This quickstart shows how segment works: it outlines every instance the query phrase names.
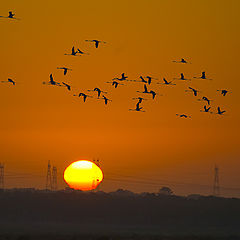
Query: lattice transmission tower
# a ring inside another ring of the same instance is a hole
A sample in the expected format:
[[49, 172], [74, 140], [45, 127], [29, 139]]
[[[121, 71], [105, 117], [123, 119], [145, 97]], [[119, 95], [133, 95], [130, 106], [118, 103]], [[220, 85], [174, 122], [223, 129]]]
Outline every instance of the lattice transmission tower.
[[2, 163], [0, 163], [0, 189], [4, 189], [4, 164]]
[[220, 196], [220, 191], [219, 176], [219, 170], [218, 166], [215, 165], [214, 172], [214, 178], [213, 191], [213, 195], [216, 196]]
[[47, 173], [46, 180], [46, 190], [51, 190], [52, 188], [52, 181], [51, 166], [50, 161], [48, 161]]

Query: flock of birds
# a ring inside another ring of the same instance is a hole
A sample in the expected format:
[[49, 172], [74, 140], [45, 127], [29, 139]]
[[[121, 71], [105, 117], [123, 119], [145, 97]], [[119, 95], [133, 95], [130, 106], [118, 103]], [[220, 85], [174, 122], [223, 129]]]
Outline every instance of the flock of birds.
[[[110, 84], [116, 89], [120, 85], [124, 85], [128, 82], [139, 82], [143, 84], [143, 90], [136, 91], [140, 96], [132, 98], [133, 100], [137, 100], [135, 108], [129, 109], [129, 111], [145, 112], [141, 105], [144, 101], [149, 99], [142, 96], [150, 96], [152, 100], [155, 100], [157, 95], [156, 91], [149, 89], [153, 81], [159, 80], [158, 79], [150, 76], [139, 76], [139, 78], [134, 80], [130, 80], [126, 74], [122, 73], [120, 77], [116, 77], [106, 83]], [[97, 88], [86, 90], [85, 92], [81, 92], [77, 94], [72, 95], [83, 99], [84, 104], [88, 98], [94, 98], [94, 95], [88, 94], [91, 92], [96, 93], [96, 99], [102, 99], [105, 105], [112, 101], [106, 96], [107, 92], [100, 89], [101, 88], [95, 87]], [[68, 91], [72, 91], [72, 86], [65, 82], [57, 82], [54, 78], [51, 73], [48, 82], [43, 82], [43, 84], [50, 85], [58, 87], [65, 87]], [[179, 78], [173, 78], [173, 80], [169, 81], [163, 78], [161, 82], [156, 82], [156, 84], [163, 84], [169, 86], [177, 85], [176, 84], [177, 81], [191, 81], [192, 79], [185, 77], [181, 72]], [[211, 103], [212, 100], [205, 96], [201, 96], [203, 97], [196, 99], [199, 101], [204, 101], [205, 103], [202, 110], [199, 112], [211, 113], [215, 113], [209, 110], [212, 110]], [[82, 52], [78, 47], [77, 49], [73, 46], [70, 53], [65, 53], [65, 55], [76, 57], [84, 55], [90, 55], [86, 52]], [[106, 42], [94, 39], [92, 40], [84, 40], [87, 42], [93, 43], [97, 50], [101, 44], [106, 44]], [[186, 92], [192, 92], [195, 97], [198, 97], [200, 92], [199, 90], [189, 86]], [[192, 64], [183, 58], [171, 62], [179, 64]], [[1, 17], [15, 20], [19, 20], [10, 10], [8, 16], [0, 16]], [[213, 80], [206, 77], [206, 73], [202, 71], [201, 76], [192, 78], [196, 79], [207, 80]], [[224, 97], [230, 93], [227, 89], [218, 89], [217, 91]], [[72, 69], [65, 67], [59, 67], [56, 69], [63, 70], [63, 75], [67, 75], [68, 71], [72, 71]], [[223, 110], [218, 106], [215, 114], [222, 115], [227, 111]], [[5, 81], [0, 81], [3, 83], [9, 83], [15, 86], [16, 82], [9, 78]], [[191, 116], [186, 114], [178, 114], [177, 112], [176, 116], [183, 118], [191, 118]]]

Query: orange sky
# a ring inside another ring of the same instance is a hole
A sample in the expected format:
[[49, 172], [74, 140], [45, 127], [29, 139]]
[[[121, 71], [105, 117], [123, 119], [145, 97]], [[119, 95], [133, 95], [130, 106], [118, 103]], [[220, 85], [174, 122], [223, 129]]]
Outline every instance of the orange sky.
[[[169, 185], [177, 194], [199, 193], [210, 194], [212, 188], [198, 185], [212, 185], [214, 163], [218, 164], [220, 169], [220, 181], [222, 186], [240, 188], [239, 111], [239, 53], [240, 31], [239, 1], [207, 0], [171, 0], [124, 0], [80, 1], [76, 0], [62, 1], [1, 0], [0, 15], [6, 15], [11, 9], [22, 21], [13, 21], [9, 19], [0, 19], [1, 38], [0, 79], [13, 78], [17, 83], [15, 87], [5, 83], [0, 84], [0, 105], [1, 109], [0, 128], [0, 161], [5, 163], [6, 173], [21, 174], [22, 177], [6, 178], [6, 187], [45, 187], [45, 174], [48, 160], [58, 167], [60, 189], [66, 186], [62, 178], [62, 173], [65, 167], [72, 162], [81, 159], [101, 158], [105, 178], [101, 188], [108, 191], [118, 188], [125, 188], [135, 191], [157, 191], [160, 186]], [[150, 75], [160, 79], [164, 77], [170, 80], [183, 72], [189, 77], [199, 75], [204, 70], [213, 81], [194, 80], [188, 83], [180, 82], [174, 87], [153, 84], [149, 87], [164, 96], [157, 96], [156, 100], [143, 102], [145, 113], [131, 112], [127, 110], [134, 107], [135, 103], [131, 98], [139, 95], [135, 92], [142, 89], [142, 83], [130, 83], [115, 89], [106, 82], [124, 72], [131, 79], [135, 79], [140, 75]], [[214, 111], [217, 105], [227, 111], [225, 116], [210, 115], [199, 112], [204, 103], [195, 100], [191, 93], [184, 92], [188, 86], [199, 88], [201, 96], [205, 95], [214, 100], [212, 103]], [[83, 91], [97, 87], [107, 90], [109, 96], [113, 101], [107, 106], [96, 99], [90, 99], [85, 103], [71, 94]], [[65, 81], [71, 84], [75, 90], [71, 93], [64, 88], [43, 85], [42, 81], [48, 81], [50, 73], [59, 81]], [[80, 57], [64, 56], [74, 45], [91, 54]], [[99, 39], [108, 42], [97, 49], [84, 39]], [[182, 56], [193, 64], [184, 65], [171, 63]], [[56, 67], [67, 66], [74, 69], [65, 76]], [[225, 88], [233, 92], [223, 98], [216, 90]], [[176, 117], [175, 113], [186, 113], [192, 115], [192, 119], [181, 119]], [[224, 195], [240, 196], [240, 192], [223, 190]], [[144, 179], [150, 179], [156, 184], [146, 184]]]

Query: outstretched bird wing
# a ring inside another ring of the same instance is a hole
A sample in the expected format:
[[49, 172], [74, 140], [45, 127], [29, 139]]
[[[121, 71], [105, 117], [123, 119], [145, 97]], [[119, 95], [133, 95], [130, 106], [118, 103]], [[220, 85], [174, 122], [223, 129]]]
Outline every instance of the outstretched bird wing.
[[148, 92], [148, 90], [146, 84], [144, 84], [144, 91], [147, 92]]
[[163, 80], [165, 84], [169, 84], [169, 83], [164, 77]]
[[72, 54], [75, 54], [75, 50], [73, 45], [72, 50]]
[[95, 41], [95, 46], [97, 49], [99, 45], [99, 41]]

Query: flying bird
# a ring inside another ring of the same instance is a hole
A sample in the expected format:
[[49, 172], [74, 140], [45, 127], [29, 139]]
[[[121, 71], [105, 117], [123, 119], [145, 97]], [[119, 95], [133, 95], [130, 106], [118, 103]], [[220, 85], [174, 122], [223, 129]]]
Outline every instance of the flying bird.
[[101, 90], [98, 88], [94, 88], [93, 90], [89, 90], [87, 91], [92, 91], [97, 92], [98, 99], [100, 97], [101, 93], [106, 93], [104, 94], [108, 93]]
[[45, 84], [58, 86], [60, 86], [62, 85], [58, 82], [54, 81], [52, 74], [50, 74], [50, 79], [48, 83], [44, 82], [42, 83]]
[[153, 79], [157, 79], [158, 78], [149, 77], [151, 76], [147, 76], [145, 77], [149, 80], [147, 81], [149, 85], [151, 84]]
[[141, 112], [139, 111], [144, 112], [146, 111], [142, 111], [143, 107], [140, 107], [140, 103], [139, 102], [136, 104], [136, 108], [134, 109], [129, 109], [129, 111], [136, 111]]
[[138, 100], [138, 103], [142, 103], [143, 100], [148, 100], [141, 97], [137, 97], [137, 98], [131, 98], [135, 100], [136, 99]]
[[152, 90], [148, 93], [152, 94], [152, 98], [155, 99], [156, 94], [157, 95], [155, 91]]
[[121, 76], [121, 78], [114, 78], [111, 80], [117, 80], [122, 81], [127, 80], [128, 77], [124, 75], [126, 74], [124, 73], [122, 73]]
[[[92, 98], [92, 96], [86, 94], [81, 92], [82, 93], [79, 93], [78, 97], [82, 97], [81, 96], [83, 97], [83, 101], [86, 102], [87, 97], [90, 98], [88, 97]], [[76, 96], [75, 94], [74, 96]]]
[[226, 96], [227, 93], [231, 93], [227, 90], [224, 89], [220, 90], [216, 90], [218, 91], [224, 96]]
[[71, 90], [71, 86], [63, 82], [61, 83], [66, 87], [68, 87], [66, 88], [70, 91]]
[[6, 16], [0, 16], [0, 17], [5, 18], [13, 19], [17, 20], [21, 20], [19, 18], [13, 17], [16, 15], [11, 11], [10, 10], [8, 16], [4, 17]]
[[[211, 107], [206, 107], [206, 106], [205, 104], [204, 109], [203, 111], [201, 110], [199, 111], [203, 112], [209, 112], [209, 109], [210, 111]], [[211, 113], [212, 112], [210, 112], [210, 113]]]
[[197, 94], [199, 91], [191, 87], [187, 87], [191, 90], [184, 90], [187, 91], [192, 91], [195, 97], [196, 95], [197, 97]]
[[183, 73], [181, 73], [180, 76], [180, 78], [174, 78], [172, 79], [185, 80], [192, 80], [190, 79], [185, 78]]
[[[173, 81], [167, 81], [164, 77], [163, 79], [163, 83], [161, 84], [168, 85], [177, 85], [171, 82]], [[159, 84], [159, 83], [158, 82], [158, 84]]]
[[176, 116], [179, 116], [181, 118], [191, 118], [191, 116], [184, 114], [176, 114]]
[[109, 104], [108, 103], [108, 101], [113, 101], [109, 99], [103, 95], [103, 97], [105, 105]]
[[13, 85], [17, 84], [16, 83], [16, 82], [9, 78], [8, 79], [7, 81], [0, 81], [3, 82], [7, 82], [12, 84]]
[[217, 110], [217, 114], [219, 115], [223, 115], [223, 113], [227, 112], [225, 111], [221, 111], [220, 107], [218, 107]]
[[203, 95], [202, 100], [207, 101], [208, 105], [210, 105], [210, 100], [206, 97], [204, 96]]
[[9, 11], [8, 19], [9, 18], [14, 18], [15, 14], [12, 13], [12, 11]]
[[147, 83], [150, 85], [153, 79], [157, 79], [158, 78], [149, 77], [151, 76], [146, 76], [147, 80], [148, 78]]
[[204, 79], [213, 80], [211, 79], [206, 77], [206, 75], [205, 71], [203, 72], [202, 73], [200, 77], [193, 77], [196, 79]]
[[180, 59], [182, 60], [175, 60], [172, 62], [179, 63], [183, 63], [185, 64], [190, 63], [188, 62], [183, 58]]
[[68, 71], [72, 71], [72, 69], [65, 67], [57, 67], [57, 69], [61, 69], [64, 70], [64, 75], [66, 75]]
[[106, 83], [111, 83], [112, 85], [113, 86], [115, 87], [113, 88], [117, 88], [119, 84], [120, 85], [125, 85], [116, 81], [111, 81], [113, 82], [108, 82]]
[[80, 56], [81, 55], [77, 55], [78, 51], [75, 51], [75, 50], [74, 46], [73, 46], [70, 54], [63, 54], [66, 55], [76, 56]]
[[98, 48], [100, 43], [106, 44], [106, 42], [98, 40], [86, 40], [84, 41], [91, 42], [95, 43], [95, 48]]

